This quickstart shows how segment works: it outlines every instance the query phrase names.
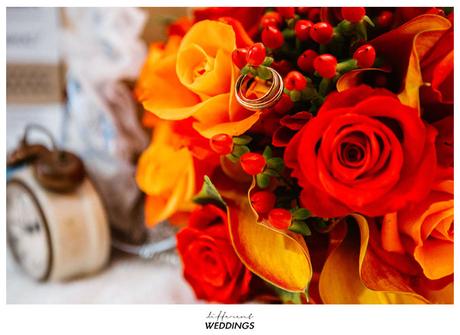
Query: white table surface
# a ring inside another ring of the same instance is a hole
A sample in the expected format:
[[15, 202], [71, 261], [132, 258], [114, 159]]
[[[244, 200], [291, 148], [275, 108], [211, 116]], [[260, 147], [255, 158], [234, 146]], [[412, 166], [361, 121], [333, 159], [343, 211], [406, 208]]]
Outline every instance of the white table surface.
[[161, 261], [143, 260], [139, 258], [118, 253], [112, 256], [110, 264], [103, 270], [95, 275], [66, 282], [36, 282], [26, 276], [15, 262], [8, 249], [6, 260], [6, 278], [7, 304], [36, 303], [59, 303], [122, 304], [170, 304], [197, 303], [193, 291], [183, 278], [180, 266], [167, 264]]

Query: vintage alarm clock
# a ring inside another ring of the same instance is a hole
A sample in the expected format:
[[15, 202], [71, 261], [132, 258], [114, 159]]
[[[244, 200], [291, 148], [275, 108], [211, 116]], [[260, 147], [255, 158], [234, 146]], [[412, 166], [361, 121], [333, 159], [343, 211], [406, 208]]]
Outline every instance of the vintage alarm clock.
[[[7, 239], [14, 258], [28, 275], [37, 280], [63, 280], [99, 271], [107, 262], [110, 254], [110, 236], [108, 220], [103, 203], [92, 182], [85, 172], [84, 164], [75, 154], [59, 149], [50, 133], [43, 127], [36, 125], [29, 125], [17, 149], [8, 156], [7, 163], [8, 167], [7, 196]], [[52, 144], [51, 149], [39, 144], [29, 144], [28, 135], [32, 130], [42, 131], [50, 137]]]

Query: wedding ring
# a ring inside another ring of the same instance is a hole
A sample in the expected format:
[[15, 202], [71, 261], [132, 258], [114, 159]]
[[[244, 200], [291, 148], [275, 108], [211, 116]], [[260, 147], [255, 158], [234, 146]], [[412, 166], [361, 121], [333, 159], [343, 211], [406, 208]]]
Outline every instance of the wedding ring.
[[[272, 78], [264, 81], [250, 74], [242, 75], [239, 76], [235, 84], [235, 95], [237, 100], [240, 105], [249, 110], [253, 110], [254, 111], [269, 108], [275, 105], [281, 97], [284, 89], [283, 81], [281, 75], [275, 70], [269, 67], [268, 68], [272, 74]], [[266, 91], [262, 96], [254, 98], [249, 98], [247, 93], [255, 89], [258, 86], [265, 86]]]

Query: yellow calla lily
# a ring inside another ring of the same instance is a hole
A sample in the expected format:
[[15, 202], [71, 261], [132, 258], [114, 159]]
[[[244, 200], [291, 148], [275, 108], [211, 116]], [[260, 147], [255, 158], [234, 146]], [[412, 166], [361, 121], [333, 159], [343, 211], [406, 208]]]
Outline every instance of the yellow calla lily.
[[[388, 266], [377, 261], [372, 251], [368, 248], [369, 238], [369, 225], [363, 216], [356, 214], [353, 216], [359, 228], [360, 244], [352, 233], [348, 232], [342, 241], [338, 242], [336, 247], [331, 253], [325, 263], [319, 281], [319, 287], [320, 295], [324, 303], [355, 304], [377, 304], [381, 303], [404, 304], [421, 304], [428, 303], [427, 299], [416, 293], [400, 278], [395, 270]], [[370, 271], [363, 267], [364, 261], [369, 262], [375, 267]]]
[[[312, 268], [308, 249], [302, 236], [292, 232], [283, 232], [270, 227], [262, 221], [258, 223], [258, 215], [251, 206], [248, 196], [241, 196], [231, 199], [232, 203], [229, 207], [228, 211], [230, 236], [235, 250], [243, 263], [253, 272], [270, 283], [284, 290], [292, 292], [307, 292], [312, 276]], [[250, 190], [255, 186], [254, 181]]]

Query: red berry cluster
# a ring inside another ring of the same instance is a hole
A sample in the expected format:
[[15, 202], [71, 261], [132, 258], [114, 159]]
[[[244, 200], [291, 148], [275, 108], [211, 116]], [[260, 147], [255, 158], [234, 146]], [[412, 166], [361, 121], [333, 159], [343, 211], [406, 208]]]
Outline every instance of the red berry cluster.
[[[286, 103], [286, 97], [295, 103], [304, 101], [320, 104], [324, 96], [333, 87], [329, 83], [336, 80], [341, 74], [356, 68], [368, 68], [374, 65], [376, 57], [376, 52], [372, 45], [363, 43], [363, 31], [370, 20], [366, 15], [365, 7], [342, 7], [339, 15], [344, 20], [335, 27], [330, 23], [321, 19], [319, 8], [309, 8], [279, 7], [272, 11], [266, 12], [260, 20], [260, 41], [247, 48], [241, 48], [234, 50], [232, 56], [234, 64], [241, 69], [248, 65], [253, 68], [263, 65], [268, 67], [267, 56], [272, 60], [271, 66], [283, 75], [286, 92], [274, 110], [288, 112], [293, 106]], [[357, 48], [345, 58], [338, 59], [335, 55], [337, 48], [336, 44], [351, 38], [350, 44], [358, 44]], [[382, 11], [376, 19], [383, 25], [388, 25], [391, 20], [391, 11]], [[295, 63], [289, 62], [293, 57], [292, 51], [295, 51]], [[253, 74], [258, 75], [258, 71], [252, 71]], [[321, 84], [322, 79], [327, 80]]]
[[[343, 20], [334, 26], [328, 21], [321, 19], [320, 8], [309, 8], [279, 7], [265, 13], [259, 21], [259, 42], [248, 47], [235, 49], [232, 54], [233, 63], [245, 73], [250, 72], [258, 77], [259, 70], [266, 66], [271, 66], [282, 75], [285, 90], [280, 99], [271, 110], [279, 117], [294, 114], [300, 111], [309, 111], [309, 115], [315, 115], [315, 111], [322, 103], [326, 95], [340, 75], [355, 68], [368, 68], [374, 66], [376, 58], [376, 52], [373, 46], [365, 42], [367, 25], [374, 23], [367, 17], [365, 7], [342, 7], [337, 16]], [[310, 214], [305, 208], [289, 208], [295, 201], [279, 202], [276, 195], [282, 178], [284, 163], [280, 157], [272, 157], [271, 149], [261, 153], [257, 151], [257, 143], [249, 148], [247, 141], [221, 134], [211, 138], [210, 145], [213, 151], [228, 158], [239, 165], [242, 170], [256, 181], [257, 188], [250, 196], [253, 209], [273, 227], [277, 229], [288, 229], [308, 235], [309, 230], [306, 226], [306, 221]], [[390, 12], [382, 11], [376, 19], [378, 25], [387, 26], [391, 24], [392, 17]], [[343, 45], [353, 45], [348, 52], [342, 52]]]
[[276, 201], [276, 197], [273, 192], [267, 191], [257, 191], [252, 194], [250, 198], [252, 206], [257, 213], [262, 216], [268, 218], [268, 222], [274, 227], [278, 229], [288, 229], [291, 224], [292, 216], [290, 211], [283, 208], [275, 208]]
[[247, 48], [241, 48], [235, 49], [232, 53], [232, 61], [237, 67], [241, 69], [247, 64], [251, 65], [256, 67], [260, 65], [264, 62], [266, 55], [266, 51], [265, 46], [261, 43], [256, 43], [251, 46]]
[[247, 48], [240, 48], [233, 50], [232, 55], [232, 59], [233, 63], [241, 69], [247, 64], [253, 66], [257, 66], [261, 65], [264, 61], [267, 54], [265, 47], [262, 43], [256, 43], [251, 46]]

